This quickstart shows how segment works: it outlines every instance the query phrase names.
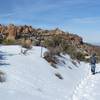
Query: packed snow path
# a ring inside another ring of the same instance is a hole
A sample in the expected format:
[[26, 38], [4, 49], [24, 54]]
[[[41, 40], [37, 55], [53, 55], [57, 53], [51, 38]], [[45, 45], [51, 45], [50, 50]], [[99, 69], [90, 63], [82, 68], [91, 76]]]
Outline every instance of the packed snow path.
[[97, 65], [96, 71], [97, 71], [95, 75], [92, 75], [90, 71], [89, 74], [86, 76], [88, 77], [86, 77], [82, 80], [81, 81], [76, 87], [71, 98], [71, 100], [100, 100], [100, 65]]

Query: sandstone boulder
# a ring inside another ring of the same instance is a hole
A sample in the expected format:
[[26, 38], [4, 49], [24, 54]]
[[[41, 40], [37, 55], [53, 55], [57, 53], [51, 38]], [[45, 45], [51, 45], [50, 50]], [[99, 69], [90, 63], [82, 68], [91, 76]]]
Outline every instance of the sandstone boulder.
[[15, 40], [16, 36], [16, 32], [17, 34], [16, 30], [16, 26], [13, 25], [13, 24], [9, 24], [11, 25], [8, 25], [7, 30], [7, 40]]

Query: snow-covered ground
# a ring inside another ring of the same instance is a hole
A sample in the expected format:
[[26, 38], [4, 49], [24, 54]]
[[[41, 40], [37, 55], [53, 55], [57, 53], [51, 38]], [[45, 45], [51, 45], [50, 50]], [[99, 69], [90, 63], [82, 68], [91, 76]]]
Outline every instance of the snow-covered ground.
[[84, 79], [82, 79], [80, 83], [77, 85], [75, 90], [74, 91], [72, 97], [68, 100], [100, 100], [100, 64], [97, 64], [96, 73], [95, 75], [91, 75], [91, 73], [88, 74], [86, 78], [85, 76]]
[[[99, 88], [100, 83], [99, 81], [100, 79], [99, 72], [94, 76], [90, 74], [90, 69], [89, 64], [83, 63], [84, 62], [78, 63], [76, 60], [76, 65], [72, 63], [72, 60], [68, 55], [60, 57], [59, 59], [64, 60], [58, 65], [57, 66], [58, 68], [56, 69], [51, 66], [46, 60], [42, 58], [40, 54], [41, 52], [41, 47], [33, 47], [31, 51], [30, 49], [26, 55], [21, 54], [21, 47], [19, 46], [0, 46], [0, 70], [4, 71], [6, 74], [7, 78], [6, 82], [2, 83], [0, 83], [0, 100], [100, 100], [98, 99], [94, 99], [99, 96], [100, 98], [99, 92], [100, 86]], [[63, 78], [63, 80], [62, 80], [55, 76], [55, 73], [60, 73]], [[45, 52], [46, 50], [44, 47], [43, 51]], [[63, 61], [66, 63], [64, 65]], [[99, 64], [98, 67], [99, 69]], [[96, 84], [96, 88], [95, 86]], [[93, 99], [92, 97], [93, 95]]]

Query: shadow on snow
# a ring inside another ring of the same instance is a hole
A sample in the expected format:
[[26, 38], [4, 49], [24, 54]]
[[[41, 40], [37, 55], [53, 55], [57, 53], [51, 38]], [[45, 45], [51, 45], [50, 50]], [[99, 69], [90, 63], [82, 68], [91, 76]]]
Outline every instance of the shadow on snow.
[[99, 71], [94, 74], [100, 74], [100, 71]]
[[4, 52], [0, 51], [0, 66], [9, 65], [9, 64], [4, 61], [8, 59], [6, 59], [7, 54]]

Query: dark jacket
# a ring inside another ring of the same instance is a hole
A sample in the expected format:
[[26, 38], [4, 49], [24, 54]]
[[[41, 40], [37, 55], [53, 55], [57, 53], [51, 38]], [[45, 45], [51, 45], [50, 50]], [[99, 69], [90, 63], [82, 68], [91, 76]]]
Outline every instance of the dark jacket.
[[96, 64], [96, 57], [94, 56], [93, 55], [90, 59], [90, 64]]

